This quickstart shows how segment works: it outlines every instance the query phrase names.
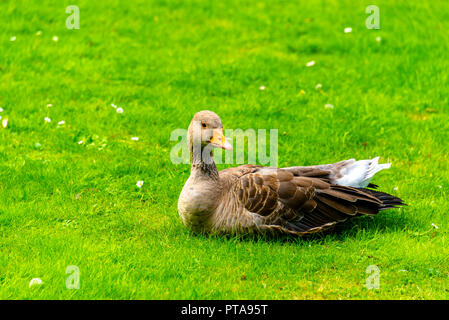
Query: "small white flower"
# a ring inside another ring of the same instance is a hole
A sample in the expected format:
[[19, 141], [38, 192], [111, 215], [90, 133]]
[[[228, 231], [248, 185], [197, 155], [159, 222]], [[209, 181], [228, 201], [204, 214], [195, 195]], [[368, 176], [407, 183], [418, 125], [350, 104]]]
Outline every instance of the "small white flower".
[[435, 229], [439, 229], [439, 228], [436, 224], [432, 223], [432, 225]]
[[47, 123], [51, 122], [51, 119], [49, 117], [45, 117], [44, 119], [46, 123], [47, 121]]
[[3, 112], [4, 110], [4, 109], [0, 107], [0, 112]]
[[41, 29], [40, 31], [39, 29], [36, 33], [37, 36], [40, 36], [42, 33]]
[[401, 270], [398, 271], [400, 272], [407, 272], [407, 270], [403, 269]]
[[58, 125], [64, 125], [65, 123], [65, 121], [63, 120], [59, 122], [58, 121]]
[[347, 27], [344, 29], [344, 33], [351, 33], [352, 32], [352, 28], [351, 27]]
[[0, 121], [2, 119], [1, 115], [0, 117]]
[[2, 120], [2, 125], [5, 129], [7, 127], [8, 123], [8, 118], [6, 118]]
[[45, 105], [49, 108], [51, 108], [53, 105], [49, 103], [50, 104]]
[[55, 42], [56, 42], [60, 39], [56, 36], [53, 36], [52, 40]]
[[35, 147], [39, 148], [40, 146], [41, 148], [41, 144], [38, 142], [36, 142], [35, 145]]
[[263, 90], [261, 91], [265, 90], [265, 86], [261, 86], [260, 85], [259, 90]]
[[316, 90], [317, 88], [317, 90], [322, 88], [322, 84], [317, 84], [315, 88]]
[[137, 187], [141, 188], [143, 185], [144, 181], [138, 181], [136, 184]]
[[111, 104], [112, 107], [116, 109], [117, 109], [117, 106], [115, 104]]
[[382, 40], [380, 36], [377, 36], [376, 39], [377, 42], [381, 42], [381, 40]]
[[443, 187], [441, 185], [437, 185], [439, 186], [437, 187], [441, 189]]
[[313, 60], [306, 63], [307, 68], [308, 67], [311, 67], [315, 65], [315, 61]]
[[39, 278], [35, 278], [31, 279], [31, 280], [29, 284], [29, 288], [30, 287], [34, 285], [41, 285], [43, 283], [41, 279]]
[[123, 109], [120, 107], [116, 109], [116, 112], [119, 113], [123, 113]]
[[398, 187], [394, 187], [394, 190], [397, 191], [398, 191]]
[[335, 107], [331, 104], [325, 104], [325, 108], [330, 109], [334, 108]]
[[10, 41], [14, 42], [16, 40], [16, 36], [12, 36], [10, 39]]
[[79, 145], [83, 144], [83, 141], [81, 139], [78, 143]]
[[140, 140], [139, 139], [139, 137], [131, 137], [131, 140], [136, 141]]

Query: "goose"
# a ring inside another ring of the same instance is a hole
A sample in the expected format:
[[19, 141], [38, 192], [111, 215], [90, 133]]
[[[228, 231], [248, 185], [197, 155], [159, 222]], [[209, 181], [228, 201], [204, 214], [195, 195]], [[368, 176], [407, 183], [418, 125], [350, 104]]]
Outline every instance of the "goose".
[[188, 128], [187, 141], [190, 153], [191, 167], [190, 175], [181, 192], [178, 201], [178, 213], [185, 226], [195, 233], [212, 234], [283, 234], [301, 236], [326, 230], [353, 217], [364, 215], [375, 215], [380, 211], [405, 205], [401, 199], [386, 193], [375, 190], [377, 186], [369, 183], [374, 175], [381, 170], [389, 168], [391, 164], [379, 164], [379, 157], [369, 160], [345, 160], [333, 164], [310, 166], [298, 166], [279, 168], [248, 164], [218, 171], [213, 158], [213, 148], [232, 150], [232, 145], [225, 139], [222, 123], [218, 115], [212, 111], [204, 110], [195, 114]]

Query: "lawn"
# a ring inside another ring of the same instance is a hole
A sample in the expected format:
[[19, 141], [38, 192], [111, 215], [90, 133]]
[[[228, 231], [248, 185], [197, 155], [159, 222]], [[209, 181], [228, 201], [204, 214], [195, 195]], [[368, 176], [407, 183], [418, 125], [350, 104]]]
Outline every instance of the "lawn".
[[[367, 29], [365, 8], [373, 1], [290, 1], [242, 0], [220, 1], [193, 0], [153, 1], [0, 1], [0, 116], [9, 123], [0, 129], [0, 299], [449, 299], [449, 77], [449, 4], [445, 1], [376, 1], [380, 11], [380, 29]], [[225, 128], [279, 129], [279, 166], [326, 164], [350, 158], [365, 159], [381, 156], [381, 162], [392, 162], [392, 168], [378, 174], [373, 181], [384, 191], [400, 197], [410, 205], [400, 210], [382, 211], [377, 217], [357, 217], [334, 232], [307, 238], [292, 239], [198, 236], [186, 229], [177, 214], [177, 199], [191, 168], [186, 164], [172, 164], [169, 151], [178, 143], [169, 139], [173, 130], [187, 127], [195, 111], [211, 109], [220, 115]], [[67, 5], [76, 4], [80, 10], [80, 29], [66, 29]], [[80, 289], [66, 289], [67, 269], [70, 264], [80, 268]], [[379, 267], [379, 289], [368, 289], [366, 268], [371, 265]], [[32, 278], [40, 278], [43, 284], [28, 286]], [[137, 181], [144, 181], [142, 188], [136, 186]]]

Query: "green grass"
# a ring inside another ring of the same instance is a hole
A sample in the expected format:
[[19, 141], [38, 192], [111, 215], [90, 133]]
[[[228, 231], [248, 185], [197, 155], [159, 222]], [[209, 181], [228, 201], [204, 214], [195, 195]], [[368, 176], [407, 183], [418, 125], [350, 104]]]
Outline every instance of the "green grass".
[[[9, 119], [8, 127], [0, 130], [0, 299], [410, 299], [447, 299], [449, 295], [449, 191], [449, 53], [449, 6], [446, 1], [379, 1], [381, 30], [367, 30], [365, 7], [373, 1], [236, 1], [75, 1], [80, 9], [80, 30], [65, 29], [66, 8], [72, 1], [0, 1], [0, 105], [4, 110], [0, 115]], [[324, 164], [350, 158], [365, 159], [379, 155], [394, 165], [374, 178], [383, 191], [402, 197], [410, 207], [352, 220], [335, 233], [298, 240], [195, 236], [183, 226], [177, 212], [177, 198], [189, 173], [189, 165], [172, 165], [169, 152], [176, 143], [169, 140], [172, 130], [187, 127], [195, 111], [210, 109], [220, 114], [225, 128], [279, 129], [279, 166]], [[68, 291], [65, 286], [67, 265], [77, 265], [81, 273], [81, 289]], [[367, 266], [376, 264], [380, 270], [380, 289], [367, 290], [365, 283]], [[27, 287], [32, 278], [42, 278], [42, 286]], [[111, 102], [125, 109], [122, 114], [115, 113]], [[304, 67], [311, 59], [317, 61], [314, 67]], [[353, 33], [344, 34], [344, 27], [353, 27]], [[138, 180], [146, 181], [141, 189], [135, 187]], [[334, 109], [323, 108], [329, 102]], [[319, 82], [323, 90], [314, 89]]]

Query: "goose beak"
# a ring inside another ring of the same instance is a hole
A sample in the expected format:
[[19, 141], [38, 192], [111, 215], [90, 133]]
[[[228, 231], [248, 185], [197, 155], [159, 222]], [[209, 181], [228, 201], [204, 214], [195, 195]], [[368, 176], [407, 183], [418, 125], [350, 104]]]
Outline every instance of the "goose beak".
[[212, 139], [210, 140], [211, 144], [215, 147], [221, 148], [227, 150], [232, 150], [232, 146], [226, 139], [223, 133], [223, 129], [221, 128], [219, 129], [214, 129]]

